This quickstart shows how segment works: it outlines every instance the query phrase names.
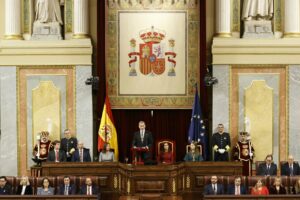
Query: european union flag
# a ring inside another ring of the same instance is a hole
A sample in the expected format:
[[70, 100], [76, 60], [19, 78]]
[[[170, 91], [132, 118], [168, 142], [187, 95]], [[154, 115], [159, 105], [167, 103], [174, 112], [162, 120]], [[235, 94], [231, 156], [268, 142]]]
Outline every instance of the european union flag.
[[196, 87], [195, 96], [194, 101], [191, 119], [191, 123], [189, 128], [188, 137], [188, 142], [195, 141], [202, 144], [203, 150], [202, 148], [203, 154], [202, 155], [204, 160], [206, 160], [208, 158], [207, 143], [207, 139], [206, 128], [203, 121], [203, 117], [200, 106], [200, 101], [198, 93], [197, 86]]

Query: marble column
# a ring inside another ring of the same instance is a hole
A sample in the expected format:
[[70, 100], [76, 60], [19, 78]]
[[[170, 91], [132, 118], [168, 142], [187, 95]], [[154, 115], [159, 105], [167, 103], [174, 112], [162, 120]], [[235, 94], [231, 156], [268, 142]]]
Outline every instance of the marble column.
[[300, 4], [299, 0], [285, 0], [284, 3], [285, 12], [284, 17], [284, 37], [300, 37]]
[[213, 85], [213, 118], [212, 116], [213, 122], [212, 120], [213, 126], [213, 132], [216, 132], [217, 125], [221, 123], [224, 124], [226, 131], [230, 131], [230, 126], [229, 122], [230, 116], [229, 108], [230, 102], [230, 90], [229, 86], [230, 80], [230, 66], [228, 65], [214, 65], [213, 68], [213, 76], [217, 78], [218, 80], [218, 84]]
[[85, 147], [90, 149], [90, 152], [92, 160], [94, 160], [93, 151], [93, 141], [97, 140], [97, 135], [96, 137], [93, 133], [93, 113], [92, 90], [92, 86], [90, 85], [86, 85], [85, 83], [86, 79], [91, 77], [92, 73], [92, 66], [76, 66], [76, 128], [77, 136], [78, 140], [83, 142]]
[[73, 38], [75, 39], [79, 39], [88, 38], [89, 27], [88, 12], [88, 0], [74, 0], [74, 31]]
[[298, 139], [300, 136], [300, 125], [299, 127], [300, 121], [300, 93], [298, 92], [300, 89], [300, 65], [290, 65], [288, 69], [289, 69], [288, 75], [289, 77], [288, 84], [289, 90], [288, 88], [289, 93], [288, 100], [288, 108], [289, 112], [288, 117], [288, 148], [288, 152], [294, 156], [295, 160], [300, 160], [300, 148]]
[[229, 0], [216, 0], [216, 37], [231, 37], [231, 18], [230, 14], [231, 10], [231, 1]]
[[4, 39], [9, 40], [20, 40], [22, 39], [21, 32], [21, 0], [5, 0], [5, 34]]
[[1, 131], [0, 140], [0, 169], [1, 175], [10, 176], [18, 176], [18, 163], [20, 158], [18, 158], [18, 152], [19, 148], [18, 145], [18, 141], [17, 118], [18, 120], [17, 111], [17, 78], [16, 80], [17, 66], [1, 66], [0, 69], [0, 127]]

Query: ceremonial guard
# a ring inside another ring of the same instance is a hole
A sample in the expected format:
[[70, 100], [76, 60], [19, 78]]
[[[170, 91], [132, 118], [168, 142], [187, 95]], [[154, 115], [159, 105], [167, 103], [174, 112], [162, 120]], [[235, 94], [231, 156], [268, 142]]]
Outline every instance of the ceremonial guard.
[[252, 175], [252, 165], [254, 154], [254, 150], [253, 146], [251, 142], [248, 138], [248, 133], [246, 132], [240, 132], [240, 134], [241, 140], [237, 142], [237, 143], [233, 150], [233, 157], [235, 161], [241, 161], [243, 165], [243, 175], [246, 176]]
[[60, 149], [67, 153], [66, 154], [67, 162], [71, 162], [72, 160], [72, 156], [75, 151], [77, 148], [77, 140], [76, 138], [71, 136], [71, 131], [68, 129], [67, 128], [64, 132], [64, 136], [66, 137], [61, 139], [61, 144]]
[[42, 131], [37, 137], [37, 143], [34, 148], [33, 152], [33, 156], [32, 160], [38, 164], [36, 165], [41, 165], [41, 162], [46, 161], [48, 156], [49, 151], [54, 148], [52, 144], [50, 139], [49, 141], [49, 132], [47, 131]]
[[229, 161], [229, 158], [228, 153], [230, 149], [231, 142], [230, 141], [230, 137], [229, 133], [225, 132], [224, 131], [224, 126], [223, 124], [219, 124], [218, 127], [218, 132], [213, 134], [212, 139], [212, 144], [214, 152], [214, 160], [217, 161]]

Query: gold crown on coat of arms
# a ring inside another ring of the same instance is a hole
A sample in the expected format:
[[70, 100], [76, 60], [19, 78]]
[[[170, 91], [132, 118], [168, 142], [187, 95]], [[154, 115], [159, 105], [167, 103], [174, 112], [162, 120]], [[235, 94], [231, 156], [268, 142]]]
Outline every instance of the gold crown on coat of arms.
[[166, 34], [165, 31], [153, 28], [155, 27], [153, 26], [152, 25], [151, 29], [147, 29], [140, 31], [140, 38], [146, 43], [152, 42], [155, 43], [159, 43], [164, 39]]

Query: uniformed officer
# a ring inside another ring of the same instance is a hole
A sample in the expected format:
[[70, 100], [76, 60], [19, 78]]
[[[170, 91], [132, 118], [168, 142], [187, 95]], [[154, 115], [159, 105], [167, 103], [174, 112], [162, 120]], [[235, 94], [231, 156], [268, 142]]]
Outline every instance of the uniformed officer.
[[61, 141], [61, 145], [60, 149], [66, 152], [67, 162], [71, 162], [72, 156], [72, 155], [75, 151], [77, 148], [77, 139], [74, 137], [72, 137], [70, 129], [66, 129], [65, 128], [64, 133], [65, 138], [62, 138]]
[[217, 161], [229, 161], [229, 158], [228, 153], [230, 149], [230, 137], [229, 133], [225, 132], [224, 131], [224, 126], [223, 124], [219, 124], [218, 127], [218, 132], [213, 134], [212, 139], [212, 144], [214, 152], [214, 160]]

